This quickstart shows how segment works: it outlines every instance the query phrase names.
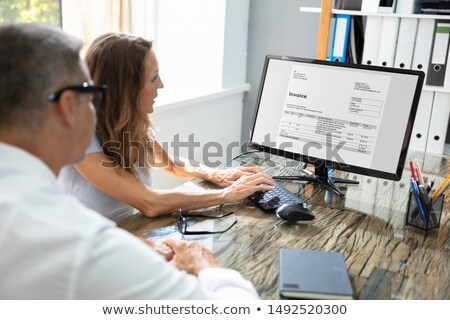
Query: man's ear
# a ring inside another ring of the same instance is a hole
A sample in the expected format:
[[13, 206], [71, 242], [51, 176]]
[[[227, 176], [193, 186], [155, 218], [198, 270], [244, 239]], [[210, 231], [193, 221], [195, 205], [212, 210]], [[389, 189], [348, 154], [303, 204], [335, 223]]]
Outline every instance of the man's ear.
[[78, 98], [75, 92], [67, 90], [62, 93], [54, 107], [55, 107], [55, 112], [59, 119], [60, 119], [64, 126], [72, 127], [75, 126], [77, 117], [77, 111], [79, 107], [79, 103]]

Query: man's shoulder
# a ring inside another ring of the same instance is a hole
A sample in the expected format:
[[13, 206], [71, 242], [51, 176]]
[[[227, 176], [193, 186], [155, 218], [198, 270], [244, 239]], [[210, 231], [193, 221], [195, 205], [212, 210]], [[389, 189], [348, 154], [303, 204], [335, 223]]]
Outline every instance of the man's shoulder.
[[4, 212], [5, 215], [10, 215], [17, 225], [17, 229], [21, 226], [29, 225], [34, 228], [39, 228], [44, 231], [50, 233], [54, 232], [73, 236], [77, 235], [82, 237], [97, 232], [102, 229], [111, 227], [115, 227], [115, 223], [96, 212], [86, 207], [77, 200], [71, 196], [59, 193], [53, 195], [53, 199], [28, 195], [30, 196], [27, 200], [25, 194], [19, 195], [11, 201], [1, 201], [0, 207], [8, 208]]

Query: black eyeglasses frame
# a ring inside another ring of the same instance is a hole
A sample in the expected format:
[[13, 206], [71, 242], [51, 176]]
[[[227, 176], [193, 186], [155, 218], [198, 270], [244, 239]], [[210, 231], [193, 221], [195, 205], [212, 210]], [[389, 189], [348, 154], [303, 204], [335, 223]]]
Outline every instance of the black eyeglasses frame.
[[62, 93], [67, 90], [70, 90], [82, 93], [93, 93], [101, 96], [104, 92], [106, 89], [106, 85], [92, 85], [87, 82], [82, 83], [84, 84], [79, 85], [75, 85], [67, 86], [55, 92], [48, 95], [47, 97], [47, 101], [50, 102], [54, 102], [58, 101]]
[[190, 217], [195, 218], [221, 219], [230, 215], [235, 212], [229, 212], [224, 214], [213, 216], [204, 214], [196, 213], [191, 213], [180, 209], [177, 222], [180, 233], [184, 235], [198, 235], [215, 234], [219, 234], [224, 233], [231, 229], [237, 222], [236, 219], [229, 227], [224, 230], [220, 231], [187, 231], [187, 223], [186, 218]]

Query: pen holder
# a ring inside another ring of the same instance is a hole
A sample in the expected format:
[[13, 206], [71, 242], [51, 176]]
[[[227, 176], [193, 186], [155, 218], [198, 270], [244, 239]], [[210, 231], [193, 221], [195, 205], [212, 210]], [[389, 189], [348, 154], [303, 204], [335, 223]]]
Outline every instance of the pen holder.
[[441, 215], [443, 207], [444, 201], [444, 194], [441, 194], [430, 200], [429, 205], [422, 205], [425, 217], [422, 216], [418, 209], [416, 200], [414, 194], [410, 191], [409, 198], [408, 207], [406, 220], [406, 224], [420, 229], [426, 231], [426, 232], [439, 227]]

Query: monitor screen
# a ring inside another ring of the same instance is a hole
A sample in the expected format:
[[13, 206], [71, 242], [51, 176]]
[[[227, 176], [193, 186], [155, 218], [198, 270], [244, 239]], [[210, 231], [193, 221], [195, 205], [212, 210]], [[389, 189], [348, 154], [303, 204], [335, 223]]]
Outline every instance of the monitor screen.
[[249, 144], [253, 148], [314, 164], [316, 166], [331, 168], [398, 181], [401, 177], [425, 74], [419, 71], [321, 61], [317, 60], [270, 55], [266, 57]]

